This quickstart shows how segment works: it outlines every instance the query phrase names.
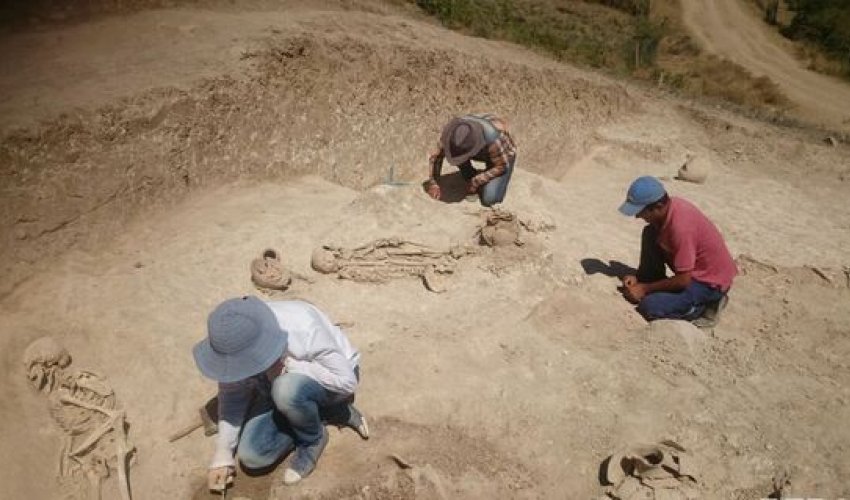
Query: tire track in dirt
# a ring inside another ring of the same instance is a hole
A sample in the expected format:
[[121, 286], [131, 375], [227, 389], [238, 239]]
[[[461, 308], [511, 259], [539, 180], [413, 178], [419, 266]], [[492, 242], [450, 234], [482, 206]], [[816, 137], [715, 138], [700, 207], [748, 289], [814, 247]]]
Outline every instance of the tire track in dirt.
[[795, 113], [805, 120], [850, 132], [850, 85], [834, 78], [807, 70], [782, 44], [781, 36], [772, 32], [738, 0], [682, 0], [684, 23], [701, 46], [707, 51], [728, 59], [746, 68], [756, 76], [765, 76], [776, 82], [787, 96], [796, 106]]

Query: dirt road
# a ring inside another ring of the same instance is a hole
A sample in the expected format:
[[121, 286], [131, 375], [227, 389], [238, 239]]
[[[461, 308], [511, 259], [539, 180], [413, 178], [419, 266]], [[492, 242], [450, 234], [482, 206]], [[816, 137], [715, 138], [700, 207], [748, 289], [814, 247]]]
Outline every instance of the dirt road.
[[806, 69], [790, 52], [780, 35], [772, 31], [739, 0], [683, 0], [684, 22], [704, 49], [741, 65], [757, 76], [766, 76], [778, 84], [786, 95], [796, 106], [796, 114], [805, 120], [829, 127], [850, 130], [850, 85], [828, 76], [822, 75]]

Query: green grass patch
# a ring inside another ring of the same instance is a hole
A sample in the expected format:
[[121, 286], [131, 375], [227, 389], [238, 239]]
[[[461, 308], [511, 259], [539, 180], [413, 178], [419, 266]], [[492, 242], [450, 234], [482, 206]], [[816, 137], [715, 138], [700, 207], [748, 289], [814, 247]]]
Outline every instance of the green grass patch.
[[636, 46], [639, 54], [637, 61], [639, 66], [651, 65], [654, 61], [654, 55], [663, 32], [662, 27], [641, 14], [645, 0], [599, 0], [595, 2], [540, 0], [415, 0], [415, 4], [425, 12], [435, 17], [446, 27], [480, 37], [504, 40], [541, 50], [559, 59], [593, 67], [627, 71], [634, 68]]
[[653, 67], [657, 58], [659, 45], [664, 36], [666, 31], [664, 23], [655, 21], [647, 17], [639, 16], [635, 22], [633, 37], [633, 50], [628, 55], [629, 67], [634, 70], [643, 67]]
[[843, 76], [850, 77], [850, 3], [846, 0], [788, 0], [788, 6], [794, 13], [791, 23], [781, 30], [784, 35], [794, 40], [804, 40], [814, 44], [840, 65]]

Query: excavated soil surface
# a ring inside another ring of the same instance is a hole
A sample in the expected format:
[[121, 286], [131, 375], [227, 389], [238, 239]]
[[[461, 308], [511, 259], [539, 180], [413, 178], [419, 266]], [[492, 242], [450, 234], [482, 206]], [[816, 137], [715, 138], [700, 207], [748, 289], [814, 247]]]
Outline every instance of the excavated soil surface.
[[[599, 495], [598, 465], [628, 443], [673, 439], [691, 451], [704, 498], [757, 499], [771, 494], [774, 474], [790, 471], [793, 496], [850, 497], [850, 292], [846, 249], [850, 246], [850, 149], [827, 144], [814, 132], [779, 128], [560, 65], [514, 46], [461, 36], [382, 4], [341, 2], [317, 5], [279, 4], [273, 10], [179, 7], [145, 10], [3, 34], [2, 43], [18, 63], [3, 66], [3, 129], [0, 145], [0, 367], [6, 381], [0, 400], [0, 483], [8, 498], [86, 498], [85, 488], [61, 488], [55, 478], [61, 432], [51, 421], [44, 398], [28, 387], [20, 357], [30, 341], [47, 334], [63, 341], [77, 366], [101, 373], [114, 389], [138, 452], [130, 476], [135, 498], [215, 498], [202, 487], [213, 443], [199, 431], [172, 444], [167, 440], [216, 389], [197, 372], [189, 350], [205, 333], [205, 315], [222, 299], [244, 294], [311, 300], [344, 326], [363, 359], [358, 405], [372, 419], [372, 440], [335, 430], [317, 471], [298, 487], [282, 488], [279, 470], [254, 479], [240, 474], [231, 498], [591, 498]], [[458, 261], [443, 293], [430, 293], [417, 278], [362, 284], [312, 272], [309, 255], [322, 244], [352, 248], [379, 238], [399, 237], [436, 248], [475, 243], [482, 216], [477, 203], [432, 201], [421, 190], [428, 153], [446, 119], [465, 111], [494, 111], [508, 119], [519, 146], [518, 164], [504, 208], [523, 218], [552, 221], [555, 228], [521, 234], [522, 246], [484, 247]], [[618, 294], [613, 271], [637, 261], [641, 224], [615, 211], [630, 180], [643, 173], [672, 178], [689, 154], [700, 158], [709, 175], [704, 185], [665, 180], [670, 192], [693, 200], [719, 225], [742, 269], [719, 327], [705, 332], [678, 321], [647, 325]], [[259, 292], [250, 282], [249, 263], [268, 247], [280, 249], [284, 261], [300, 278], [285, 292]], [[104, 483], [104, 498], [119, 498], [113, 477]]]

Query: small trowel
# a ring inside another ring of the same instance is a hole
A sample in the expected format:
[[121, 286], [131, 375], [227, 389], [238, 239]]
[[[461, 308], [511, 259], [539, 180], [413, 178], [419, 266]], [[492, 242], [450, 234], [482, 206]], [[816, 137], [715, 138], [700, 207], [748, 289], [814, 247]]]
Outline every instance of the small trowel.
[[203, 427], [205, 436], [210, 436], [215, 435], [218, 431], [218, 401], [217, 397], [213, 397], [205, 404], [198, 409], [198, 418], [193, 422], [184, 426], [169, 437], [169, 442], [173, 442], [186, 436], [198, 428]]

